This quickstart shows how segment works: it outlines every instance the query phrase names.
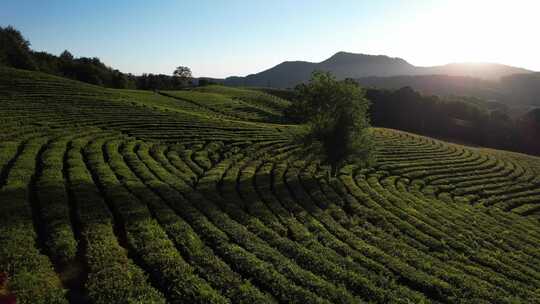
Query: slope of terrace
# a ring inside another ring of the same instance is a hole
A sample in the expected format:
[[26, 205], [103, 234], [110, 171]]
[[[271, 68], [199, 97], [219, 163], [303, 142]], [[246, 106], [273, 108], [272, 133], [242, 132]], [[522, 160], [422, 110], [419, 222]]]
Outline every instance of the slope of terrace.
[[[278, 123], [279, 107], [271, 107], [248, 94], [212, 88], [192, 100], [184, 96], [177, 98], [151, 92], [109, 90], [42, 74], [1, 68], [0, 77], [0, 271], [9, 274], [8, 287], [20, 303], [432, 303], [540, 303], [540, 294], [539, 159], [519, 154], [460, 146], [395, 130], [372, 129], [377, 144], [376, 163], [372, 168], [344, 167], [336, 178], [327, 179], [327, 169], [313, 156], [289, 141], [287, 129], [295, 127]], [[229, 104], [223, 107], [214, 100], [205, 101], [204, 94], [217, 94]], [[239, 101], [243, 110], [254, 104], [253, 111], [237, 111], [230, 104]]]

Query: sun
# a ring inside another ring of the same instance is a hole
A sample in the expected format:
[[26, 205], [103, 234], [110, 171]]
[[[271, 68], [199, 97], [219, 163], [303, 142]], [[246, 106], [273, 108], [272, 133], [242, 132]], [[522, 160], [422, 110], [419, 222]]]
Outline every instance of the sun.
[[538, 26], [537, 19], [537, 14], [540, 10], [540, 1], [450, 1], [435, 3], [425, 10], [419, 13], [408, 23], [401, 25], [400, 36], [397, 40], [405, 50], [399, 53], [411, 54], [410, 60], [417, 65], [433, 65], [454, 62], [497, 62], [540, 69], [540, 61], [538, 57], [540, 50], [540, 40], [535, 38]]

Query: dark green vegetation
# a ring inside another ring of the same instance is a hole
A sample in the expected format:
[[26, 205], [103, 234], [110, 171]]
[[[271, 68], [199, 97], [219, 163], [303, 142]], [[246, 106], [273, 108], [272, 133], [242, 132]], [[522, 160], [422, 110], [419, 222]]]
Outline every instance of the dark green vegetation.
[[186, 86], [191, 78], [191, 72], [185, 67], [180, 67], [175, 71], [173, 76], [158, 74], [144, 74], [140, 76], [123, 73], [117, 70], [107, 66], [96, 57], [91, 58], [87, 57], [76, 58], [67, 50], [58, 56], [53, 55], [45, 52], [33, 51], [30, 47], [30, 42], [26, 40], [20, 32], [11, 26], [4, 28], [0, 27], [0, 66], [4, 66], [35, 71], [39, 71], [50, 74], [64, 77], [88, 83], [111, 88], [132, 89], [136, 88], [152, 90], [157, 89], [178, 89]]
[[409, 88], [403, 88], [395, 91], [386, 90], [368, 89], [365, 97], [372, 101], [371, 112], [372, 123], [376, 126], [398, 129], [438, 138], [443, 138], [471, 144], [531, 154], [540, 155], [540, 120], [534, 119], [534, 110], [527, 113], [515, 116], [509, 108], [499, 103], [487, 102], [476, 98], [458, 97], [443, 97], [423, 95]]
[[128, 74], [124, 74], [117, 70], [108, 67], [97, 58], [85, 58], [87, 57], [76, 58], [66, 50], [59, 57], [45, 52], [38, 52], [30, 49], [30, 42], [25, 39], [20, 32], [12, 27], [9, 26], [5, 28], [0, 27], [0, 66], [5, 66], [35, 71], [40, 71], [46, 73], [69, 78], [97, 85], [101, 85], [109, 87], [122, 88], [135, 87], [136, 81], [135, 77]]
[[331, 167], [332, 175], [336, 174], [338, 169], [347, 163], [368, 165], [372, 146], [367, 113], [369, 106], [369, 101], [364, 98], [364, 91], [356, 82], [347, 80], [339, 81], [329, 73], [317, 71], [312, 74], [310, 83], [298, 85], [295, 90], [296, 100], [286, 109], [285, 114], [298, 120], [306, 125], [305, 132], [298, 135], [298, 141], [306, 147], [311, 152], [320, 156], [322, 163]]
[[[0, 67], [0, 271], [9, 275], [8, 289], [20, 303], [246, 303], [540, 303], [540, 204], [540, 159], [507, 152], [466, 147], [389, 129], [373, 129], [376, 163], [370, 170], [352, 165], [344, 167], [335, 179], [328, 180], [318, 155], [297, 152], [302, 148], [291, 143], [286, 131], [297, 127], [271, 120], [272, 115], [251, 115], [270, 108], [277, 115], [285, 102], [243, 90], [214, 87], [179, 98], [148, 92], [105, 89], [40, 73]], [[209, 94], [219, 95], [222, 101], [202, 98]], [[254, 110], [236, 112], [231, 106]]]
[[[535, 109], [516, 115], [512, 109], [502, 104], [495, 102], [489, 102], [473, 97], [444, 97], [424, 95], [408, 87], [395, 90], [365, 89], [365, 98], [370, 101], [369, 114], [371, 124], [378, 127], [393, 128], [428, 136], [467, 144], [507, 150], [535, 155], [540, 155], [540, 118], [538, 114], [540, 109]], [[285, 112], [287, 117], [293, 121], [302, 122], [302, 114], [295, 111], [301, 107], [297, 92], [292, 90], [257, 88], [262, 91], [293, 100], [292, 104]]]

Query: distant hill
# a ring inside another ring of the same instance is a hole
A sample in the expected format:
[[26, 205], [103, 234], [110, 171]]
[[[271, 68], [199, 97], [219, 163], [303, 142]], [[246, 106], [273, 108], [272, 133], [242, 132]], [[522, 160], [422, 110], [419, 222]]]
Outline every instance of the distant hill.
[[430, 95], [447, 96], [470, 96], [480, 98], [489, 101], [498, 101], [511, 103], [512, 97], [501, 87], [500, 82], [464, 76], [434, 75], [408, 75], [406, 76], [374, 77], [376, 76], [359, 78], [355, 79], [364, 87], [384, 89], [399, 89], [405, 87], [410, 87], [424, 94]]
[[285, 88], [294, 86], [309, 79], [311, 72], [316, 69], [317, 65], [316, 63], [301, 61], [286, 61], [272, 68], [256, 74], [252, 74], [245, 77], [229, 77], [224, 80], [224, 84], [236, 86], [251, 86], [270, 87]]
[[356, 54], [343, 52], [339, 52], [328, 59], [316, 65], [316, 68], [321, 70], [330, 71], [338, 78], [356, 78], [370, 76], [383, 76], [406, 75], [414, 75], [419, 73], [416, 70], [417, 68], [401, 58], [393, 58], [381, 55], [376, 56], [372, 55]]
[[478, 78], [486, 80], [499, 80], [503, 77], [515, 74], [526, 74], [534, 72], [532, 71], [521, 68], [495, 63], [452, 63], [447, 65], [428, 67], [423, 67], [419, 68], [422, 75], [431, 74], [454, 76], [461, 76]]
[[501, 88], [510, 94], [517, 103], [533, 105], [540, 106], [540, 72], [535, 73], [523, 74], [518, 74], [506, 76], [501, 78]]
[[454, 63], [440, 66], [426, 67], [417, 67], [400, 58], [394, 58], [382, 55], [371, 55], [339, 52], [324, 61], [317, 63], [302, 61], [287, 61], [259, 73], [249, 75], [245, 77], [230, 77], [224, 80], [224, 84], [231, 85], [277, 87], [292, 87], [309, 79], [312, 70], [318, 70], [331, 71], [338, 79], [351, 78], [376, 77], [403, 76], [428, 75], [441, 75], [471, 77], [494, 81], [513, 74], [524, 74], [533, 72], [525, 69], [494, 63]]

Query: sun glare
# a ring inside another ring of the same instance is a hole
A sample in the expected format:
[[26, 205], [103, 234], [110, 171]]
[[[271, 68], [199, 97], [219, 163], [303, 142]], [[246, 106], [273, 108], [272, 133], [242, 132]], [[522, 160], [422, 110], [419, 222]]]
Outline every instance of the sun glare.
[[528, 35], [534, 28], [538, 27], [537, 15], [540, 10], [540, 1], [534, 1], [486, 1], [451, 1], [444, 4], [434, 5], [409, 23], [402, 25], [399, 40], [400, 46], [406, 50], [398, 52], [416, 65], [434, 65], [452, 62], [503, 62], [519, 66], [524, 66], [540, 70], [540, 61], [537, 56], [540, 51], [540, 41]]

